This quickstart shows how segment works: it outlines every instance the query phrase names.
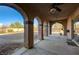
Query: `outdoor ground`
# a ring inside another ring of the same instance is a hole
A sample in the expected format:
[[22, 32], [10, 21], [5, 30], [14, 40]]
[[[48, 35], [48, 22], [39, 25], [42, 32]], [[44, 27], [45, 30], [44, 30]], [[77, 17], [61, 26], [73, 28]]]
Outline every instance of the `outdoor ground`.
[[[16, 33], [14, 34], [15, 33], [11, 34], [0, 35], [0, 55], [5, 55], [9, 54], [9, 55], [13, 53], [24, 46], [24, 35], [23, 34], [25, 33]], [[36, 33], [34, 38], [38, 38]]]
[[23, 47], [23, 42], [24, 38], [23, 40], [24, 36], [23, 38], [23, 33], [17, 33], [15, 34], [10, 34], [0, 35], [0, 55], [4, 55], [11, 54], [18, 49], [22, 47]]

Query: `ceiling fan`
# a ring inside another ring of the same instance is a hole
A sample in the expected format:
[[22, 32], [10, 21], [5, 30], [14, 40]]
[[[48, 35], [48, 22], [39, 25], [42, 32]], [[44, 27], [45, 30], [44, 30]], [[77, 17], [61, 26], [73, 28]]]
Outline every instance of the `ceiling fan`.
[[62, 3], [53, 3], [51, 9], [50, 8], [50, 13], [53, 14], [57, 11], [59, 12], [63, 11], [57, 6], [64, 4]]

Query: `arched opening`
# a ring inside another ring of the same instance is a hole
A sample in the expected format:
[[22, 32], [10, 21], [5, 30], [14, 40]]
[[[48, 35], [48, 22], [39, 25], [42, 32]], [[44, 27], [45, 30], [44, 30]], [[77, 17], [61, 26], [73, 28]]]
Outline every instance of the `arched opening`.
[[79, 19], [78, 18], [74, 20], [72, 20], [72, 26], [73, 24], [72, 29], [72, 38], [74, 38], [78, 43], [79, 41]]
[[79, 21], [77, 22], [75, 22], [74, 25], [74, 34], [79, 35]]
[[75, 38], [78, 42], [79, 40], [79, 21], [75, 21], [74, 24], [74, 28], [73, 26], [74, 31], [73, 36], [74, 34], [74, 40]]
[[39, 22], [37, 17], [35, 17], [33, 21], [33, 27], [34, 39], [34, 43], [37, 43], [39, 40]]
[[52, 35], [56, 35], [54, 34], [59, 35], [64, 35], [64, 28], [62, 24], [61, 23], [57, 23], [57, 22], [53, 24], [52, 27]]
[[[22, 12], [21, 14], [18, 7], [18, 9], [13, 7], [16, 5], [12, 6], [14, 5], [3, 4], [0, 4], [0, 54], [5, 54], [3, 55], [8, 54], [9, 54], [13, 53], [16, 49], [21, 48], [24, 44], [24, 19], [25, 19], [23, 15], [22, 16]], [[6, 49], [3, 49], [4, 48]]]

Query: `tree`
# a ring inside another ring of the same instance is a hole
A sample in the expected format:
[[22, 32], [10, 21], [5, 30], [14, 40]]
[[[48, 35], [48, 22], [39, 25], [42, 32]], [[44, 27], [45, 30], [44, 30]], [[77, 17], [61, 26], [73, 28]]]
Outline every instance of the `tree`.
[[10, 25], [9, 27], [13, 28], [17, 28], [17, 31], [19, 31], [19, 28], [23, 28], [24, 27], [20, 22], [16, 22], [11, 24]]
[[14, 24], [13, 22], [10, 26], [10, 27], [15, 28], [23, 28], [24, 26], [19, 22], [15, 22]]
[[10, 23], [10, 27], [13, 28], [16, 26], [12, 23], [11, 25]]
[[21, 23], [17, 22], [15, 22], [15, 27], [18, 28], [22, 28], [23, 26]]

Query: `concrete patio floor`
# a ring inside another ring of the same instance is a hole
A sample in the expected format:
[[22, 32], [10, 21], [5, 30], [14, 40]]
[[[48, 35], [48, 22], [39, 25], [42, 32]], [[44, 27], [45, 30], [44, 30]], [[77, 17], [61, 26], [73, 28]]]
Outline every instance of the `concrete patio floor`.
[[27, 50], [22, 54], [25, 55], [78, 55], [79, 53], [79, 47], [68, 45], [66, 42], [67, 37], [63, 36], [48, 36], [50, 37], [46, 37], [45, 40], [41, 41], [35, 45], [36, 46], [32, 49]]
[[67, 37], [63, 36], [54, 36], [50, 35], [52, 36], [46, 37], [44, 38], [46, 39], [39, 42], [36, 44], [35, 45], [33, 49], [27, 49], [22, 53], [20, 54], [23, 55], [79, 55], [79, 47], [75, 46], [68, 45], [66, 42]]

